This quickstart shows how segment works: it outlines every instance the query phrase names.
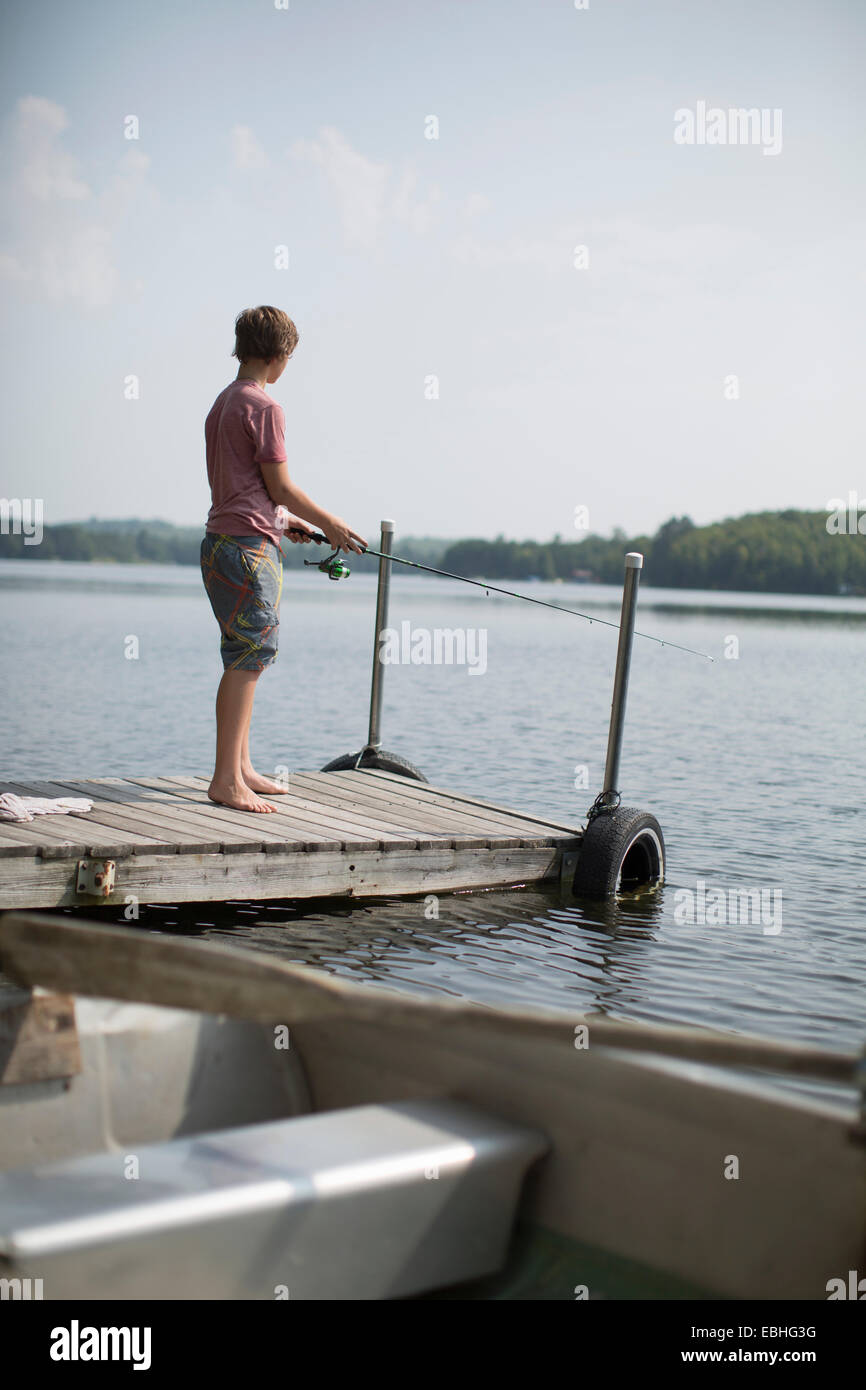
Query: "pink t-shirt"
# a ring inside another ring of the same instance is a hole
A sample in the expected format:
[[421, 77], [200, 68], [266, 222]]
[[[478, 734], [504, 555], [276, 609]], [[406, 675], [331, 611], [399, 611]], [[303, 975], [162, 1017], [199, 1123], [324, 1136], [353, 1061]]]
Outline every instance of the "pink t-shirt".
[[219, 394], [207, 417], [205, 427], [207, 471], [213, 501], [206, 523], [206, 531], [238, 536], [263, 534], [278, 545], [284, 531], [279, 522], [276, 506], [267, 491], [259, 464], [286, 462], [284, 411], [257, 383], [249, 380], [235, 380]]

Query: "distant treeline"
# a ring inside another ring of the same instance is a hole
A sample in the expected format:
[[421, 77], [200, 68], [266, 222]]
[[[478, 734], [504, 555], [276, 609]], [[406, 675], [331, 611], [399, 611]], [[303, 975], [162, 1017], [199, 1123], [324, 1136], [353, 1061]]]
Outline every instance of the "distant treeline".
[[[139, 563], [198, 565], [203, 527], [178, 527], [165, 521], [132, 519], [108, 521], [93, 518], [84, 522], [44, 526], [40, 544], [27, 543], [24, 534], [0, 534], [0, 558], [13, 558], [134, 564]], [[420, 537], [401, 539], [401, 553], [410, 559], [435, 564], [449, 543], [445, 540]], [[283, 549], [286, 568], [301, 568], [305, 559], [322, 558], [329, 553], [323, 546], [296, 544], [284, 539]], [[354, 555], [349, 562], [352, 570], [375, 572], [378, 559]], [[371, 546], [378, 547], [378, 533], [367, 538]]]
[[653, 535], [629, 537], [619, 530], [609, 539], [591, 535], [580, 541], [566, 542], [557, 536], [552, 542], [467, 540], [450, 545], [441, 558], [442, 567], [466, 574], [491, 578], [569, 580], [621, 583], [624, 554], [631, 549], [645, 554], [644, 581], [657, 587], [785, 593], [834, 594], [866, 594], [866, 534], [828, 533], [828, 513], [787, 510], [748, 515], [698, 527], [687, 517], [670, 519]]
[[[471, 539], [455, 542], [425, 537], [399, 537], [394, 550], [407, 558], [473, 577], [528, 580], [533, 579], [620, 583], [626, 550], [640, 550], [645, 556], [644, 582], [660, 587], [747, 591], [773, 593], [866, 594], [866, 535], [828, 532], [826, 512], [783, 511], [753, 514], [698, 527], [687, 517], [670, 519], [654, 535], [629, 537], [617, 530], [610, 539], [592, 535], [572, 541], [557, 536], [549, 542]], [[0, 557], [129, 563], [198, 564], [202, 529], [180, 528], [164, 521], [91, 521], [45, 527], [40, 545], [26, 544], [23, 534], [0, 534]], [[323, 553], [318, 548], [283, 543], [288, 568], [300, 568], [304, 559]], [[355, 571], [374, 571], [378, 562], [372, 557], [353, 556], [349, 563]], [[370, 545], [378, 545], [378, 535], [369, 536]]]

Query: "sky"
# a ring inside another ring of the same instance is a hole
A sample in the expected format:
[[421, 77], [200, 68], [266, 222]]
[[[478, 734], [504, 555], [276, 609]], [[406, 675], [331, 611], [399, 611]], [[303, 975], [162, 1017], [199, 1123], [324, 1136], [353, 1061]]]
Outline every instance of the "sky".
[[[3, 10], [0, 67], [0, 278], [6, 327], [0, 351], [5, 400], [0, 496], [43, 499], [45, 522], [137, 516], [202, 526], [209, 507], [202, 424], [213, 399], [235, 374], [233, 320], [242, 307], [269, 302], [288, 310], [300, 330], [299, 348], [272, 393], [285, 409], [290, 476], [318, 501], [370, 537], [385, 516], [405, 535], [537, 537], [651, 532], [672, 514], [702, 522], [778, 507], [820, 508], [866, 484], [863, 445], [866, 7], [861, 0], [587, 0], [148, 0], [44, 0]], [[720, 134], [699, 112], [763, 111], [765, 128]]]

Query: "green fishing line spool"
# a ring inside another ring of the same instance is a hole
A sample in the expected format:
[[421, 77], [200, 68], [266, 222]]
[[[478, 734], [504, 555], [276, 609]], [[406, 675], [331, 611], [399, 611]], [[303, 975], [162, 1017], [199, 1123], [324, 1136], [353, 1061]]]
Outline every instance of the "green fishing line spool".
[[329, 561], [323, 561], [319, 567], [322, 571], [328, 574], [329, 579], [334, 580], [338, 580], [349, 577], [351, 572], [348, 566], [341, 561], [337, 556]]
[[[350, 577], [351, 572], [347, 565], [341, 560], [339, 551], [335, 551], [321, 561], [304, 560], [304, 565], [317, 568], [320, 572], [325, 573], [332, 581]], [[320, 543], [325, 538], [316, 538]]]

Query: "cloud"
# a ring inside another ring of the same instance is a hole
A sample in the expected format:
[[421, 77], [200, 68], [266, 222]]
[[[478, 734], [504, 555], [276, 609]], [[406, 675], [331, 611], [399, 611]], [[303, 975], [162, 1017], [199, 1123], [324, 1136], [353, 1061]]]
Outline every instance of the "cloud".
[[314, 140], [296, 140], [289, 151], [294, 160], [311, 163], [322, 171], [334, 197], [346, 244], [350, 248], [368, 250], [374, 248], [391, 226], [401, 226], [417, 234], [423, 234], [429, 227], [434, 204], [439, 200], [439, 190], [433, 187], [424, 199], [416, 197], [417, 174], [411, 169], [404, 170], [395, 183], [390, 164], [369, 159], [353, 148], [337, 128], [325, 127]]
[[335, 128], [324, 128], [316, 140], [296, 140], [289, 151], [294, 159], [312, 163], [322, 170], [334, 194], [347, 245], [357, 248], [369, 248], [376, 243], [383, 223], [389, 170], [388, 165], [371, 161], [353, 149]]
[[414, 195], [418, 180], [415, 172], [410, 170], [404, 173], [387, 210], [393, 220], [418, 235], [422, 235], [428, 231], [431, 223], [432, 208], [440, 200], [440, 193], [437, 187], [432, 188], [424, 201], [415, 199]]
[[114, 172], [100, 191], [95, 191], [83, 178], [79, 161], [63, 147], [69, 120], [64, 108], [47, 98], [30, 95], [18, 101], [8, 129], [1, 189], [9, 214], [10, 233], [0, 252], [0, 277], [54, 300], [72, 300], [94, 308], [111, 302], [123, 283], [117, 264], [117, 236], [124, 222], [135, 210], [146, 186], [149, 157], [130, 147], [117, 161]]
[[78, 162], [59, 147], [59, 138], [68, 125], [68, 117], [62, 107], [44, 98], [29, 95], [19, 101], [16, 112], [14, 139], [16, 170], [23, 191], [39, 201], [87, 199], [90, 189], [78, 176]]
[[230, 132], [230, 141], [233, 164], [235, 168], [246, 169], [262, 169], [267, 167], [269, 163], [268, 157], [256, 139], [251, 127], [243, 125], [235, 125]]

